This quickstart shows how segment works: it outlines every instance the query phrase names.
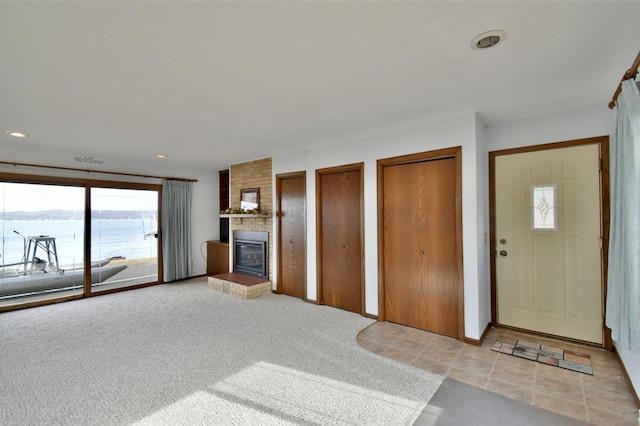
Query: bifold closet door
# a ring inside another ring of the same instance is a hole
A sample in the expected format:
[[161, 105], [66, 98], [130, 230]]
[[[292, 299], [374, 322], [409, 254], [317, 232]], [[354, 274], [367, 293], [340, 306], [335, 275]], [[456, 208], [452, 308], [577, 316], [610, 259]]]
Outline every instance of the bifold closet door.
[[458, 288], [459, 282], [456, 237], [456, 168], [455, 158], [445, 158], [384, 167], [383, 199], [384, 276], [385, 318], [390, 321], [453, 337], [458, 337]]

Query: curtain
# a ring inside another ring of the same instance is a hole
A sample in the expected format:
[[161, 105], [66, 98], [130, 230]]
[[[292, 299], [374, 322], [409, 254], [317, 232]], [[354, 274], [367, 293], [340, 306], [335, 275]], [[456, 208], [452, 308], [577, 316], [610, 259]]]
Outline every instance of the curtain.
[[611, 174], [611, 213], [607, 296], [606, 311], [606, 324], [612, 331], [612, 337], [618, 346], [640, 354], [640, 175], [640, 92], [633, 78], [622, 82], [622, 90], [617, 101], [617, 112], [616, 135], [610, 151], [612, 163]]
[[162, 198], [162, 235], [163, 253], [164, 281], [168, 282], [190, 277], [192, 265], [191, 242], [191, 216], [192, 182], [172, 180], [164, 180], [163, 181]]

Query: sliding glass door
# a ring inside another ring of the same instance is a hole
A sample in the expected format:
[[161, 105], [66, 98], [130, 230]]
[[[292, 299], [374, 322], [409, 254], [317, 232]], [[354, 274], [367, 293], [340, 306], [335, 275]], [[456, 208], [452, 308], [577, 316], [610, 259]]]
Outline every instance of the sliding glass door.
[[27, 298], [31, 301], [78, 295], [83, 293], [84, 273], [83, 253], [84, 237], [84, 219], [85, 189], [80, 187], [27, 183], [0, 182], [0, 232], [2, 240], [0, 251], [0, 306], [12, 305]]
[[73, 179], [32, 177], [10, 181], [0, 177], [0, 311], [22, 306], [38, 305], [53, 300], [72, 299], [113, 290], [153, 284], [159, 281], [159, 268], [158, 210], [161, 185], [150, 185], [117, 183], [118, 188], [114, 188], [115, 183], [100, 181], [82, 181]]
[[91, 291], [95, 292], [158, 281], [158, 192], [150, 190], [118, 189], [109, 188], [91, 188], [91, 249], [92, 271], [96, 272], [95, 279], [92, 279]]

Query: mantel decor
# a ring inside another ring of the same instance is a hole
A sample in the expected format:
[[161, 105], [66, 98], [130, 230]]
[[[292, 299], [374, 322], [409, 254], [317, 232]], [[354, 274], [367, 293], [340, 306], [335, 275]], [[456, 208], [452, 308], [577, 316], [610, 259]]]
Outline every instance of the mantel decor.
[[253, 210], [245, 210], [238, 208], [231, 208], [220, 211], [220, 218], [239, 218], [241, 223], [244, 223], [244, 219], [262, 218], [265, 220], [272, 216], [267, 212], [261, 211], [257, 209]]
[[229, 217], [252, 216], [261, 216], [268, 217], [269, 213], [265, 211], [262, 211], [258, 209], [248, 210], [240, 208], [235, 207], [226, 209], [220, 211], [220, 217]]

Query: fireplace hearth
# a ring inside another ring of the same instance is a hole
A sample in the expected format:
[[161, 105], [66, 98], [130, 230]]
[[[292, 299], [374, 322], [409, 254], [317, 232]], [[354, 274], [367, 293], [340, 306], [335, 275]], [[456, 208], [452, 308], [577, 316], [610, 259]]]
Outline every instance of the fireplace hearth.
[[233, 232], [234, 247], [233, 254], [234, 259], [232, 272], [247, 275], [267, 279], [269, 270], [268, 261], [268, 240], [269, 236], [268, 232], [250, 231], [243, 231], [237, 230]]

